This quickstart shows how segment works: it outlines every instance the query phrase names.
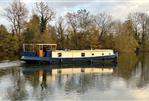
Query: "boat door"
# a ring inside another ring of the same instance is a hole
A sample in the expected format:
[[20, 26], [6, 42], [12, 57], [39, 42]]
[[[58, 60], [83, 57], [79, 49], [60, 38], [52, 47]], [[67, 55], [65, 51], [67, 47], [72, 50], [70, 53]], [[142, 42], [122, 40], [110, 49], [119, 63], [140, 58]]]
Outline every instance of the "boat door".
[[47, 50], [46, 53], [46, 57], [52, 57], [52, 50]]

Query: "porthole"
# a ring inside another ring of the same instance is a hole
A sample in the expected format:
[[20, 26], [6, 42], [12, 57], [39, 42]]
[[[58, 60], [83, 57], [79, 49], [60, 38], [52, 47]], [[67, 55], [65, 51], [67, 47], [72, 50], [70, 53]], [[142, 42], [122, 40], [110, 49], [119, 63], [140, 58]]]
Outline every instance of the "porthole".
[[92, 56], [94, 56], [94, 53], [92, 53]]
[[85, 53], [81, 53], [81, 56], [84, 57], [85, 55]]
[[104, 53], [101, 54], [104, 55]]
[[62, 57], [62, 53], [58, 53], [58, 57]]

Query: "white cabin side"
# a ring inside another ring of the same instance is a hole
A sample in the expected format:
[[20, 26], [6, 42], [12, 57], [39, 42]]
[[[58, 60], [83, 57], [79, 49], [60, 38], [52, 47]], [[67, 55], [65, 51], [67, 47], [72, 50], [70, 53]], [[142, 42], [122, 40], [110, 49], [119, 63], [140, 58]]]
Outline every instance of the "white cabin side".
[[104, 56], [114, 55], [114, 51], [112, 50], [75, 50], [67, 51], [59, 50], [55, 50], [57, 51], [52, 51], [52, 58], [74, 58], [89, 57]]

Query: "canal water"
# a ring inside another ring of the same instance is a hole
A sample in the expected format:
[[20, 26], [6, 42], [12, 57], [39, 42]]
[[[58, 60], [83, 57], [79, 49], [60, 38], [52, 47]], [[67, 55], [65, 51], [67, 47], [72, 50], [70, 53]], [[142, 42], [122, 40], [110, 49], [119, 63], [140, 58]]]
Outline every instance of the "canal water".
[[149, 101], [149, 54], [142, 54], [138, 56], [134, 54], [120, 54], [117, 64], [107, 63], [91, 64], [93, 65], [87, 64], [80, 64], [58, 65], [53, 65], [49, 66], [43, 65], [24, 65], [24, 64], [20, 66], [20, 63], [12, 62], [4, 63], [0, 63], [0, 101], [16, 101], [14, 100], [23, 101], [62, 101], [97, 101], [102, 100], [100, 101], [108, 100], [113, 101], [117, 100], [119, 101], [123, 100], [136, 101]]

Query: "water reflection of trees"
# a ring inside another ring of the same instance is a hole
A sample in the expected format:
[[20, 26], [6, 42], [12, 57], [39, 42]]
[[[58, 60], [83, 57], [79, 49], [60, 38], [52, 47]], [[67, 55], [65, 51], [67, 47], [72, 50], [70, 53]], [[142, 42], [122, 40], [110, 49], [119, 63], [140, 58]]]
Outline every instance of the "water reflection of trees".
[[4, 68], [1, 68], [0, 71], [0, 77], [11, 74], [13, 72], [14, 72], [13, 68], [6, 68], [8, 69]]
[[124, 78], [128, 80], [132, 75], [132, 71], [135, 70], [135, 69], [138, 64], [138, 58], [136, 54], [130, 53], [132, 54], [128, 53], [126, 54], [121, 54], [119, 55], [118, 64], [118, 68], [116, 69], [118, 69], [116, 74], [119, 76]]
[[141, 53], [139, 56], [139, 60], [140, 60], [138, 65], [136, 69], [133, 73], [134, 78], [135, 76], [136, 82], [136, 86], [141, 87], [142, 87], [149, 83], [149, 54], [147, 53]]
[[[10, 68], [0, 69], [0, 77], [3, 76], [9, 75], [9, 76], [11, 79], [12, 84], [10, 87], [9, 85], [6, 91], [7, 93], [6, 99], [7, 98], [12, 101], [21, 100], [26, 99], [24, 98], [28, 95], [27, 94], [25, 87], [25, 81], [23, 75], [20, 73], [22, 73], [20, 67], [12, 67], [14, 68]], [[9, 80], [8, 82], [10, 82]]]
[[36, 88], [39, 84], [39, 78], [40, 74], [39, 73], [41, 72], [37, 71], [35, 72], [31, 75], [24, 75], [26, 80], [31, 82], [28, 83], [32, 84], [30, 85]]
[[109, 89], [110, 85], [112, 79], [110, 79], [111, 77], [111, 75], [105, 74], [87, 74], [83, 73], [85, 74], [75, 75], [76, 74], [67, 76], [68, 79], [66, 81], [64, 85], [65, 87], [66, 92], [72, 92], [76, 91], [78, 93], [84, 93], [90, 89], [103, 90], [103, 91], [107, 89]]
[[122, 54], [119, 56], [118, 65], [117, 71], [116, 74], [118, 77], [122, 77], [128, 81], [128, 84], [130, 84], [134, 86], [134, 85], [138, 87], [142, 87], [149, 83], [149, 54], [147, 53], [141, 53], [137, 56], [136, 54]]

